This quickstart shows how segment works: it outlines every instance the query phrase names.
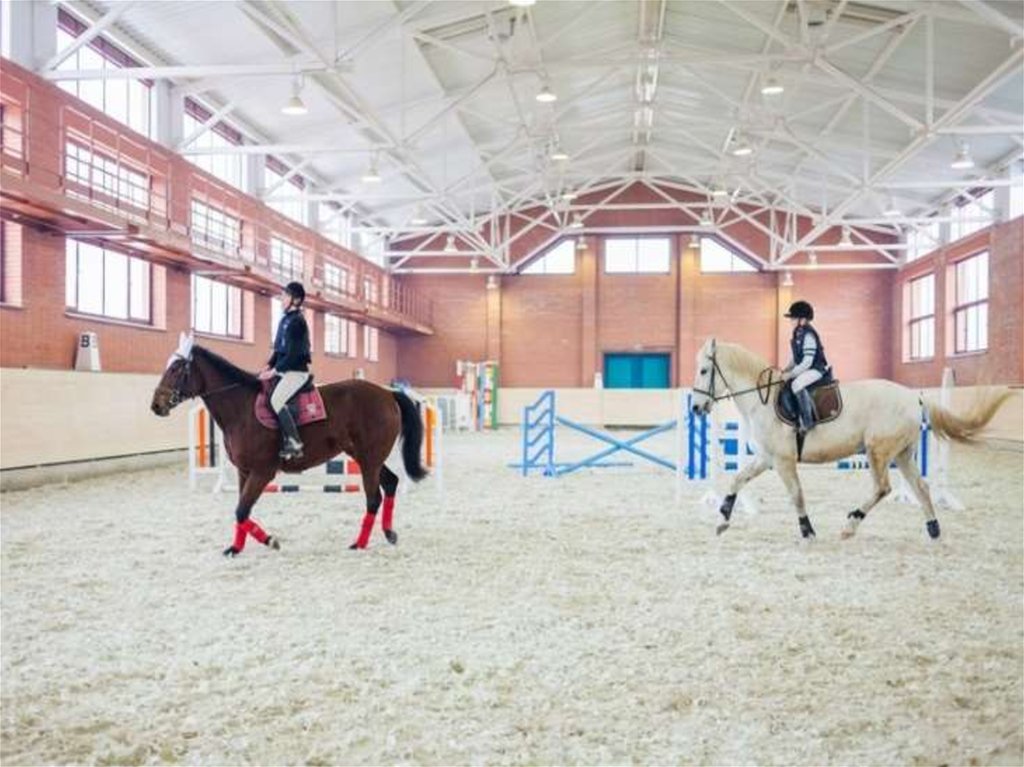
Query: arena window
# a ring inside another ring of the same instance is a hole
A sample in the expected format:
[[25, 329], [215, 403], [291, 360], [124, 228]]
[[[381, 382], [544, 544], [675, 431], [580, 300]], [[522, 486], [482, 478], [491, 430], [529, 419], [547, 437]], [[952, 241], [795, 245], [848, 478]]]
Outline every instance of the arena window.
[[668, 238], [642, 237], [644, 238], [607, 238], [604, 243], [605, 253], [605, 272], [611, 274], [667, 274], [670, 270], [670, 258], [671, 244]]
[[757, 272], [756, 268], [741, 256], [711, 237], [700, 237], [700, 268], [702, 273]]
[[272, 271], [279, 275], [287, 280], [301, 280], [303, 273], [303, 254], [301, 250], [287, 241], [277, 237], [270, 237], [270, 263]]
[[339, 294], [347, 293], [349, 273], [347, 269], [330, 261], [324, 260], [324, 288], [328, 291]]
[[575, 273], [575, 257], [576, 253], [574, 240], [563, 240], [527, 266], [520, 273], [526, 275], [562, 275]]
[[337, 356], [347, 356], [348, 352], [348, 330], [346, 326], [346, 321], [335, 315], [328, 313], [325, 316], [324, 350], [326, 354]]
[[150, 177], [146, 174], [133, 169], [118, 161], [101, 153], [92, 151], [79, 143], [70, 140], [65, 143], [65, 173], [69, 195], [89, 200], [108, 210], [135, 209], [141, 212], [148, 209], [150, 200]]
[[297, 195], [301, 195], [306, 187], [306, 179], [297, 173], [289, 175], [292, 171], [286, 164], [273, 157], [267, 157], [264, 172], [264, 203], [281, 214], [303, 225], [306, 223], [306, 205], [302, 200], [294, 199]]
[[976, 196], [965, 196], [952, 211], [952, 218], [950, 240], [955, 241], [982, 230], [992, 225], [995, 219], [994, 205], [995, 207], [994, 193], [991, 189]]
[[953, 306], [953, 353], [958, 354], [982, 351], [988, 348], [989, 257], [986, 251], [953, 264], [948, 268], [952, 278]]
[[[238, 189], [244, 191], [247, 184], [247, 164], [245, 155], [235, 154], [186, 155], [185, 157], [193, 164]], [[188, 144], [188, 148], [204, 149], [227, 148], [241, 145], [243, 141], [242, 133], [222, 121], [211, 126]], [[183, 119], [183, 137], [187, 139], [197, 132], [213, 115], [212, 111], [193, 99], [186, 98]]]
[[233, 338], [242, 339], [243, 315], [243, 295], [241, 289], [197, 275], [192, 275], [192, 328], [198, 332]]
[[152, 266], [146, 261], [68, 238], [66, 242], [65, 284], [67, 309], [74, 312], [144, 324], [152, 324]]
[[928, 225], [912, 229], [907, 235], [906, 261], [912, 262], [933, 252], [941, 246], [941, 224], [937, 221]]
[[929, 274], [910, 281], [905, 285], [904, 298], [907, 307], [908, 325], [908, 342], [906, 360], [921, 360], [934, 358], [935, 330], [935, 274]]
[[364, 333], [364, 341], [363, 346], [365, 359], [372, 362], [379, 362], [379, 329], [367, 325], [363, 327]]
[[[144, 80], [110, 78], [93, 80], [62, 80], [57, 83], [61, 88], [145, 136], [152, 137], [152, 83]], [[59, 64], [57, 70], [91, 70], [138, 67], [144, 65], [101, 34]], [[64, 8], [59, 7], [56, 34], [58, 51], [69, 46], [88, 29], [88, 25], [76, 18]]]
[[230, 215], [220, 209], [195, 199], [191, 203], [191, 235], [192, 241], [213, 247], [224, 252], [233, 254], [237, 252], [241, 245], [241, 221], [236, 217]]

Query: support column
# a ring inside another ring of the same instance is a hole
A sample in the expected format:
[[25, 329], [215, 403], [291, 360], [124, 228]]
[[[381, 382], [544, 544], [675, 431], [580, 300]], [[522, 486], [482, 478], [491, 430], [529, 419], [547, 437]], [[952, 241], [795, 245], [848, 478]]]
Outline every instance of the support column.
[[48, 2], [21, 2], [12, 1], [0, 3], [0, 52], [3, 56], [32, 71], [36, 71], [56, 54], [57, 14], [57, 4]]
[[678, 276], [679, 311], [679, 337], [677, 353], [679, 358], [678, 379], [681, 386], [688, 387], [692, 385], [696, 372], [694, 367], [696, 355], [705, 339], [699, 335], [698, 320], [697, 316], [700, 272], [699, 248], [690, 247], [690, 237], [685, 235], [681, 242]]
[[[791, 361], [790, 339], [792, 334], [789, 322], [783, 316], [793, 301], [794, 286], [787, 286], [783, 284], [785, 276], [785, 271], [779, 271], [775, 273], [776, 279], [776, 314], [775, 318], [776, 336], [776, 344], [775, 359], [771, 362], [777, 367], [784, 367]], [[794, 279], [799, 279], [798, 274]]]
[[486, 325], [486, 359], [501, 364], [501, 294], [502, 290], [501, 283], [501, 277], [497, 275], [491, 275], [488, 279], [488, 283], [485, 289], [487, 314]]
[[598, 338], [597, 257], [595, 251], [593, 238], [581, 237], [579, 241], [587, 247], [576, 251], [581, 291], [581, 333], [580, 386], [586, 388], [593, 387], [596, 373], [601, 372], [598, 347]]
[[154, 124], [151, 131], [153, 139], [169, 149], [176, 152], [184, 136], [184, 99], [179, 90], [171, 85], [166, 79], [155, 82], [152, 89], [153, 97], [153, 116]]

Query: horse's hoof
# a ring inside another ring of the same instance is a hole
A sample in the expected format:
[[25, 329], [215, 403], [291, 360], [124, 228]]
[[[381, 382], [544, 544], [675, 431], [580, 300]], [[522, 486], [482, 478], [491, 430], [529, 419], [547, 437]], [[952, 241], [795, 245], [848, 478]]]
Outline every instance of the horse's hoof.
[[848, 528], [844, 528], [841, 532], [841, 539], [849, 539], [855, 536], [856, 530]]
[[716, 535], [720, 535], [724, 533], [731, 525], [727, 522], [720, 524], [716, 527]]
[[268, 536], [267, 540], [265, 545], [271, 549], [276, 551], [280, 550], [280, 543], [278, 538], [274, 536]]
[[241, 552], [232, 545], [227, 548], [223, 551], [223, 556], [231, 558], [236, 557]]
[[935, 540], [940, 537], [940, 528], [939, 524], [937, 520], [929, 520], [926, 524], [927, 531], [931, 539]]
[[396, 545], [398, 541], [397, 533], [392, 530], [385, 530], [384, 534], [388, 542], [393, 545]]

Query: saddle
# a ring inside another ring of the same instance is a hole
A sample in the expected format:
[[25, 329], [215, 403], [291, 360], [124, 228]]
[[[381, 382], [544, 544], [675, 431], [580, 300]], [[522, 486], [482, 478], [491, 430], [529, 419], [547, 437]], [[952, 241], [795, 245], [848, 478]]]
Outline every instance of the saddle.
[[[830, 378], [815, 383], [809, 389], [815, 411], [815, 424], [822, 424], [834, 420], [841, 414], [843, 406], [839, 381]], [[775, 408], [777, 418], [790, 426], [796, 426], [798, 422], [798, 408], [795, 397], [790, 386], [786, 385], [780, 391], [779, 395], [776, 399]]]
[[[306, 383], [286, 404], [298, 426], [325, 420], [327, 416], [325, 406], [318, 387], [314, 385], [312, 377]], [[275, 379], [262, 381], [262, 388], [256, 399], [254, 408], [256, 417], [262, 425], [272, 430], [278, 430], [279, 426], [277, 418], [270, 406], [270, 397], [279, 380]]]

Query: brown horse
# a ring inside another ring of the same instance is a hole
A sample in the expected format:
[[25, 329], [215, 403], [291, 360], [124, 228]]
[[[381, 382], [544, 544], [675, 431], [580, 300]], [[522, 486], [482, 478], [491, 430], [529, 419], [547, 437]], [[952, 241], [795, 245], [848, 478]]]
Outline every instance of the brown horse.
[[387, 540], [394, 545], [398, 539], [391, 525], [399, 477], [385, 465], [400, 434], [402, 438], [402, 458], [407, 475], [415, 482], [426, 476], [420, 457], [424, 429], [414, 402], [404, 392], [392, 391], [359, 379], [319, 387], [327, 414], [326, 420], [304, 425], [299, 431], [306, 446], [302, 458], [284, 461], [279, 457], [280, 433], [263, 426], [255, 416], [255, 403], [262, 386], [260, 379], [205, 348], [193, 345], [191, 336], [182, 335], [179, 349], [173, 354], [153, 396], [151, 410], [159, 416], [167, 416], [173, 408], [185, 400], [200, 397], [224, 435], [224, 447], [238, 472], [239, 488], [234, 542], [223, 553], [232, 557], [243, 551], [247, 535], [274, 549], [279, 549], [278, 539], [268, 535], [250, 516], [254, 505], [278, 471], [296, 473], [325, 462], [343, 452], [359, 463], [367, 505], [361, 530], [351, 549], [366, 549], [377, 513], [383, 502], [382, 528]]

